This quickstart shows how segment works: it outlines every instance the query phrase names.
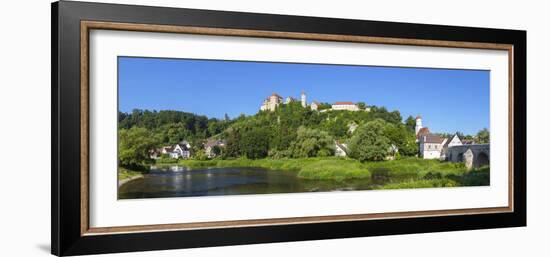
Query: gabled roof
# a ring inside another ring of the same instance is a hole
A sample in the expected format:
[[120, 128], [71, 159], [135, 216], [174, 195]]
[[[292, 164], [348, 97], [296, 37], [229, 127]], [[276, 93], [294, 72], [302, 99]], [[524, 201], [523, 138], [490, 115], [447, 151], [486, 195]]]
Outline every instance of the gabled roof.
[[274, 92], [273, 92], [271, 96], [275, 96], [279, 98], [283, 98], [281, 96]]
[[187, 140], [183, 140], [173, 146], [172, 149], [174, 149], [178, 146], [183, 150], [188, 150], [190, 149], [190, 145], [188, 141]]
[[462, 141], [458, 135], [456, 134], [455, 134], [449, 138], [448, 139], [445, 143], [444, 146], [445, 147], [449, 145], [452, 140], [456, 137], [459, 139], [459, 142], [460, 140], [462, 144]]
[[426, 135], [421, 136], [424, 138], [421, 138], [424, 143], [437, 143], [439, 144], [443, 142], [446, 138], [444, 138], [436, 134], [432, 134], [430, 133]]

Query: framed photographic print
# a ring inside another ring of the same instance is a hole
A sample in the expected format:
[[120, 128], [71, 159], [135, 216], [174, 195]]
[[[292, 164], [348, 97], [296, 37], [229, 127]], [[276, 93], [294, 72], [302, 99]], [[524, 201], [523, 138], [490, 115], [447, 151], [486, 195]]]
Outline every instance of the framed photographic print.
[[60, 1], [52, 6], [52, 254], [72, 255], [399, 234], [526, 226], [526, 31], [293, 16]]

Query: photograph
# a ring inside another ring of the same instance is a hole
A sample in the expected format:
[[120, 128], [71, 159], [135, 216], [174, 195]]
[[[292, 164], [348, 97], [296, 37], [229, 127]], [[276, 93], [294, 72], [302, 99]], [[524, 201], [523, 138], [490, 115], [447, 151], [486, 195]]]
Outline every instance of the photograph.
[[420, 189], [443, 190], [452, 187], [490, 186], [490, 71], [420, 67], [392, 67], [319, 63], [292, 63], [231, 60], [183, 59], [133, 56], [118, 56], [118, 199], [128, 199], [293, 193], [332, 192], [362, 190], [415, 190]]

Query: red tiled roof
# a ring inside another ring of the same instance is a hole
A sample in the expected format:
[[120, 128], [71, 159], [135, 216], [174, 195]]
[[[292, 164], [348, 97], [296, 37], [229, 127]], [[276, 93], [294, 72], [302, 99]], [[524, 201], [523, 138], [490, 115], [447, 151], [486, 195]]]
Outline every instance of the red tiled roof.
[[346, 101], [342, 101], [344, 102], [335, 102], [334, 105], [354, 105], [354, 103], [352, 102]]
[[420, 136], [426, 135], [430, 133], [429, 129], [427, 128], [429, 127], [424, 127], [420, 129], [417, 134], [417, 138], [420, 138]]

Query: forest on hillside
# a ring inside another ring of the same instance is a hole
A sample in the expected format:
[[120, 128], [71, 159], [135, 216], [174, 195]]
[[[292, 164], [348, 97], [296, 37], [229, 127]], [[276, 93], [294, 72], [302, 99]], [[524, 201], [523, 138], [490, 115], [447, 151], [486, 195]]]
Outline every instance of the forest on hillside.
[[166, 110], [162, 111], [134, 110], [130, 113], [119, 112], [119, 160], [122, 166], [139, 166], [150, 162], [147, 151], [157, 147], [174, 144], [183, 140], [190, 142], [195, 158], [203, 158], [203, 144], [207, 138], [225, 139], [227, 143], [221, 158], [237, 158], [242, 157], [252, 159], [267, 158], [292, 158], [334, 156], [334, 141], [348, 144], [351, 157], [361, 160], [384, 160], [392, 144], [397, 147], [401, 156], [412, 156], [417, 154], [418, 146], [415, 142], [414, 126], [416, 121], [410, 116], [403, 122], [399, 111], [389, 111], [383, 107], [370, 106], [370, 111], [329, 111], [321, 112], [302, 107], [298, 101], [276, 107], [274, 112], [262, 111], [250, 116], [241, 115], [232, 119], [225, 115], [224, 119], [209, 118], [205, 116], [186, 112]]

